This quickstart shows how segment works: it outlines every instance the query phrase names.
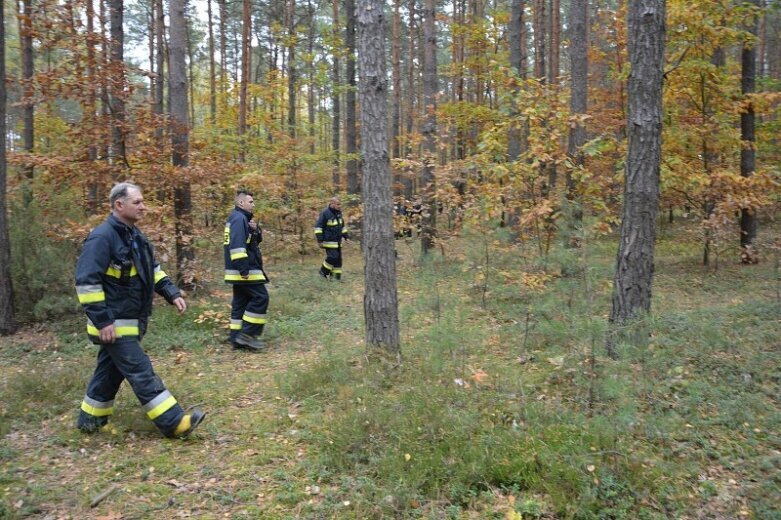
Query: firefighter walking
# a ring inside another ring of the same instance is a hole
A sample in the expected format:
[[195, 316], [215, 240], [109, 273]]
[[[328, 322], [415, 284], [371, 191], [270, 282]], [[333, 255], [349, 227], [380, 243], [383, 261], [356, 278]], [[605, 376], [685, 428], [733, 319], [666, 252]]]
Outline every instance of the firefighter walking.
[[224, 229], [225, 282], [232, 285], [233, 291], [229, 339], [234, 348], [259, 351], [266, 347], [260, 337], [267, 322], [266, 314], [269, 302], [269, 296], [265, 285], [269, 281], [263, 269], [263, 263], [259, 245], [262, 240], [262, 231], [253, 217], [255, 201], [252, 194], [244, 190], [239, 190], [235, 198], [235, 207], [229, 216]]
[[343, 238], [349, 241], [349, 234], [341, 212], [341, 203], [339, 198], [333, 197], [326, 208], [322, 211], [316, 223], [314, 231], [319, 247], [325, 249], [326, 256], [319, 270], [320, 276], [326, 279], [333, 278], [340, 281], [342, 273], [342, 257], [341, 244]]
[[87, 333], [91, 341], [100, 346], [97, 356], [97, 364], [81, 405], [77, 425], [80, 430], [91, 434], [106, 425], [113, 412], [114, 399], [123, 381], [127, 380], [147, 415], [166, 437], [187, 437], [205, 417], [205, 412], [196, 409], [187, 414], [155, 373], [150, 360], [139, 343], [144, 335], [152, 308], [154, 292], [160, 294], [182, 314], [187, 306], [180, 292], [155, 260], [153, 247], [135, 225], [146, 211], [140, 187], [129, 183], [119, 183], [112, 188], [109, 198], [112, 212], [109, 218], [92, 231], [84, 243], [76, 268], [76, 292], [87, 316]]

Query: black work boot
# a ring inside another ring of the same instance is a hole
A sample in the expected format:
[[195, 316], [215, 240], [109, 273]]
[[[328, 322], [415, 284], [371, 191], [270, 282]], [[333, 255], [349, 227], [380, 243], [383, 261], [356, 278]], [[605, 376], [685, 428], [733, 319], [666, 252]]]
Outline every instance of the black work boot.
[[234, 348], [240, 349], [244, 349], [252, 351], [261, 351], [265, 349], [265, 345], [263, 341], [259, 338], [252, 337], [251, 335], [242, 332], [237, 335], [233, 342]]
[[319, 272], [320, 277], [328, 281], [330, 273], [326, 271], [323, 267], [320, 267]]
[[92, 434], [97, 432], [108, 423], [108, 417], [99, 417], [88, 414], [81, 409], [77, 422], [77, 428], [84, 433]]
[[194, 409], [193, 411], [183, 416], [178, 425], [174, 430], [166, 435], [167, 437], [183, 439], [189, 436], [202, 421], [205, 417], [206, 413], [198, 409]]

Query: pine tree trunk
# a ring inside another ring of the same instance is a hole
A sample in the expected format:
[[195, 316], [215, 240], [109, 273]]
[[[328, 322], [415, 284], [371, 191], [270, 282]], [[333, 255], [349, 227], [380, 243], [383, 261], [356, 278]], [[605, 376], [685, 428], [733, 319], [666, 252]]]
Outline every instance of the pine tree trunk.
[[[571, 86], [570, 109], [573, 116], [586, 114], [588, 109], [588, 27], [589, 23], [588, 0], [571, 0], [569, 23], [570, 27], [569, 49], [570, 53]], [[586, 126], [580, 122], [576, 122], [569, 130], [567, 153], [574, 166], [578, 167], [584, 165], [584, 156], [582, 148], [587, 138]], [[567, 176], [567, 198], [572, 201], [575, 197], [574, 193], [575, 187], [572, 175], [568, 171]], [[575, 212], [575, 220], [580, 220], [580, 212]]]
[[[189, 165], [189, 133], [187, 72], [185, 60], [186, 38], [185, 0], [170, 0], [170, 35], [169, 44], [170, 48], [169, 79], [171, 123], [172, 161], [174, 167], [185, 168]], [[192, 232], [192, 208], [190, 183], [186, 175], [180, 175], [174, 191], [174, 204], [176, 239], [177, 280], [180, 287], [192, 287], [194, 282], [189, 275], [194, 253], [190, 239]]]
[[287, 62], [288, 74], [288, 104], [287, 123], [288, 135], [295, 140], [296, 132], [297, 119], [296, 115], [297, 97], [297, 72], [295, 60], [296, 50], [295, 22], [296, 8], [296, 0], [288, 0], [288, 23], [287, 27], [289, 40], [288, 45], [288, 58]]
[[546, 0], [534, 0], [533, 11], [533, 29], [534, 51], [535, 60], [534, 61], [534, 77], [544, 83], [546, 76], [546, 45], [547, 41], [546, 28]]
[[215, 52], [212, 7], [212, 0], [207, 0], [208, 35], [209, 73], [210, 77], [209, 86], [210, 112], [210, 123], [215, 126], [216, 122], [216, 79]]
[[[740, 156], [740, 177], [749, 178], [755, 173], [755, 113], [753, 105], [749, 100], [740, 118], [742, 146]], [[755, 208], [742, 208], [740, 218], [740, 233], [741, 263], [750, 264], [758, 261], [755, 243], [757, 232], [757, 222]], [[741, 92], [746, 97], [755, 92], [756, 72], [756, 45], [752, 42], [743, 47], [741, 55]], [[753, 35], [757, 35], [757, 20], [754, 16], [748, 31]], [[749, 0], [753, 5], [758, 5], [758, 0]]]
[[360, 68], [361, 127], [362, 131], [361, 151], [364, 164], [363, 193], [364, 197], [364, 222], [363, 245], [365, 261], [365, 285], [364, 308], [367, 348], [378, 348], [399, 359], [400, 353], [400, 343], [392, 212], [391, 179], [387, 127], [387, 82], [386, 75], [383, 0], [359, 0], [357, 15]]
[[401, 19], [400, 10], [401, 0], [394, 0], [393, 22], [392, 29], [392, 83], [393, 93], [391, 127], [392, 158], [397, 158], [401, 157], [400, 139], [401, 135], [401, 37]]
[[[334, 48], [333, 57], [332, 82], [332, 125], [331, 129], [332, 133], [332, 150], [334, 155], [333, 180], [334, 192], [339, 192], [341, 188], [340, 180], [341, 116], [341, 103], [340, 88], [341, 84], [340, 61], [339, 56], [341, 49]], [[339, 0], [333, 0], [332, 5], [333, 30], [335, 37], [339, 33]]]
[[[636, 0], [629, 3], [628, 17], [630, 61], [628, 131], [629, 142], [626, 162], [623, 213], [612, 300], [612, 309], [609, 320], [614, 325], [621, 325], [650, 311], [651, 304], [656, 228], [656, 217], [658, 209], [662, 126], [662, 90], [665, 38], [665, 0]], [[608, 347], [610, 355], [616, 356], [615, 345], [609, 340]]]
[[[22, 9], [19, 18], [19, 29], [21, 49], [22, 95], [22, 150], [29, 153], [34, 153], [34, 91], [33, 87], [34, 65], [33, 34], [32, 19], [33, 15], [32, 8], [32, 0], [23, 0]], [[24, 201], [26, 205], [32, 202], [32, 182], [35, 170], [31, 164], [27, 164], [22, 167], [23, 174], [27, 181], [24, 194]]]
[[219, 24], [220, 40], [219, 44], [220, 52], [220, 83], [221, 107], [224, 111], [227, 105], [227, 100], [226, 96], [227, 88], [227, 44], [226, 27], [228, 15], [227, 12], [227, 0], [217, 0], [219, 8]]
[[[167, 52], [165, 42], [165, 17], [163, 0], [154, 0], [156, 11], [155, 36], [157, 48], [157, 58], [155, 96], [155, 106], [154, 111], [156, 115], [162, 117], [165, 112], [165, 66], [167, 62], [166, 57]], [[158, 127], [155, 131], [156, 139], [161, 149], [164, 147], [163, 139], [164, 133], [162, 127]]]
[[112, 118], [112, 157], [116, 165], [120, 168], [128, 167], [126, 155], [125, 130], [125, 99], [127, 88], [127, 81], [124, 62], [124, 40], [123, 21], [124, 5], [123, 0], [110, 0], [110, 22], [111, 52], [110, 63], [113, 74], [114, 80], [110, 89], [110, 98]]
[[[97, 95], [95, 78], [97, 66], [95, 47], [94, 17], [95, 19], [93, 0], [86, 0], [86, 44], [87, 60], [86, 75], [89, 89], [86, 98], [83, 109], [84, 114], [83, 119], [89, 135], [93, 135], [97, 128], [96, 114], [97, 102]], [[94, 215], [98, 213], [100, 187], [102, 183], [100, 177], [99, 169], [95, 168], [87, 184], [87, 215]], [[87, 157], [90, 162], [97, 160], [97, 148], [94, 138], [88, 137], [87, 150]]]
[[345, 40], [347, 54], [346, 59], [346, 77], [347, 81], [346, 102], [345, 139], [345, 151], [349, 156], [346, 163], [347, 179], [347, 190], [349, 194], [356, 194], [360, 192], [358, 168], [358, 162], [355, 156], [357, 152], [357, 108], [356, 104], [355, 35], [356, 16], [354, 0], [345, 0], [346, 29]]
[[550, 64], [548, 76], [548, 83], [552, 85], [558, 85], [559, 81], [560, 65], [561, 22], [560, 0], [551, 0], [550, 9], [550, 58], [549, 62]]
[[[526, 58], [522, 41], [525, 36], [524, 12], [525, 0], [512, 0], [511, 13], [509, 28], [510, 62], [511, 69], [518, 81], [526, 80]], [[528, 135], [525, 130], [527, 125], [515, 120], [508, 133], [508, 158], [510, 162], [516, 161], [521, 154], [528, 148]], [[518, 120], [518, 111], [515, 99], [511, 103], [511, 119]], [[519, 95], [521, 89], [517, 85], [513, 90], [515, 96]]]
[[309, 153], [314, 155], [316, 150], [315, 131], [315, 108], [316, 104], [315, 97], [314, 62], [315, 25], [314, 10], [311, 0], [307, 0], [308, 36], [308, 49], [307, 70], [308, 81], [307, 96], [309, 149]]
[[423, 160], [424, 164], [421, 179], [424, 196], [421, 241], [421, 249], [424, 256], [434, 247], [434, 238], [436, 234], [436, 187], [434, 173], [437, 160], [437, 119], [436, 115], [438, 86], [436, 18], [436, 7], [435, 0], [425, 0], [424, 15], [424, 51], [423, 72], [424, 94], [424, 123], [421, 130], [423, 138], [424, 156]]
[[242, 49], [241, 53], [242, 67], [242, 72], [240, 81], [238, 117], [238, 134], [240, 142], [240, 147], [238, 159], [240, 163], [245, 163], [247, 145], [246, 140], [247, 122], [247, 93], [249, 78], [251, 67], [251, 4], [250, 0], [243, 0], [242, 25]]
[[4, 9], [0, 9], [0, 136], [4, 136], [0, 141], [0, 335], [7, 335], [12, 333], [16, 330], [14, 300], [14, 293], [10, 267], [11, 259], [11, 248], [10, 244], [7, 199], [7, 172], [6, 149], [6, 106], [7, 98], [5, 60], [6, 40], [5, 41]]

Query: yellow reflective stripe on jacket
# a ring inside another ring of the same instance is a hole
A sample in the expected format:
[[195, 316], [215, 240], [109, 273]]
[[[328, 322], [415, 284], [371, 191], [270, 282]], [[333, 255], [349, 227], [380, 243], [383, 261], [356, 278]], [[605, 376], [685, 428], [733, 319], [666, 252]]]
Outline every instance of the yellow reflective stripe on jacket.
[[229, 250], [231, 260], [235, 260], [244, 258], [248, 258], [248, 255], [246, 251], [246, 248], [237, 248], [233, 249]]
[[250, 323], [257, 324], [265, 324], [267, 321], [265, 314], [261, 314], [245, 311], [242, 319]]
[[[139, 320], [135, 319], [118, 319], [113, 322], [115, 329], [115, 333], [117, 337], [132, 336], [140, 336], [139, 324]], [[88, 334], [94, 336], [99, 336], [99, 330], [88, 318], [87, 329]]]
[[149, 419], [153, 420], [161, 415], [177, 404], [176, 400], [169, 391], [166, 390], [144, 405], [143, 408], [146, 412]]
[[87, 304], [105, 301], [105, 294], [102, 285], [78, 285], [76, 288], [78, 299], [81, 304]]
[[314, 231], [315, 234], [322, 234], [323, 232], [323, 231], [321, 227], [316, 227]]
[[344, 224], [342, 219], [331, 219], [326, 222], [327, 227], [328, 226], [336, 226]]
[[241, 281], [245, 282], [250, 281], [266, 281], [263, 271], [259, 270], [249, 270], [248, 277], [246, 278], [242, 278], [238, 270], [227, 270], [226, 268], [225, 273], [224, 281]]
[[155, 267], [154, 274], [154, 282], [155, 284], [167, 276], [167, 273], [161, 269], [162, 268], [158, 265], [159, 266]]
[[321, 243], [324, 248], [339, 248], [339, 243], [337, 242], [332, 242], [325, 241]]
[[[110, 265], [107, 269], [105, 274], [109, 276], [119, 279], [121, 276], [121, 268], [116, 265]], [[138, 273], [135, 265], [133, 265], [130, 272], [130, 276], [136, 276]]]
[[113, 400], [106, 402], [97, 401], [85, 395], [85, 396], [81, 404], [81, 410], [95, 417], [101, 417], [113, 414]]

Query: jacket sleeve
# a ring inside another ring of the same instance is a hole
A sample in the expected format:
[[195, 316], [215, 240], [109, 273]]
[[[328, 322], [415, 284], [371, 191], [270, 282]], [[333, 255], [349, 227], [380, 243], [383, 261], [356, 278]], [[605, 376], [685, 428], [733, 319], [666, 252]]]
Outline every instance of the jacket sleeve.
[[113, 323], [114, 319], [106, 304], [105, 290], [103, 284], [103, 276], [110, 264], [110, 245], [107, 237], [93, 233], [85, 241], [76, 266], [75, 283], [78, 298], [91, 322], [99, 329]]
[[324, 238], [323, 232], [323, 228], [324, 228], [326, 224], [325, 211], [320, 213], [320, 215], [316, 223], [314, 231], [316, 239], [317, 239], [318, 243], [322, 242]]
[[155, 292], [164, 297], [169, 304], [172, 304], [174, 300], [181, 296], [181, 292], [162, 269], [159, 263], [155, 259], [154, 266], [154, 284]]
[[245, 227], [240, 219], [234, 218], [229, 221], [229, 250], [230, 260], [234, 269], [238, 270], [241, 275], [245, 275], [249, 273], [249, 260], [247, 251], [248, 237]]

